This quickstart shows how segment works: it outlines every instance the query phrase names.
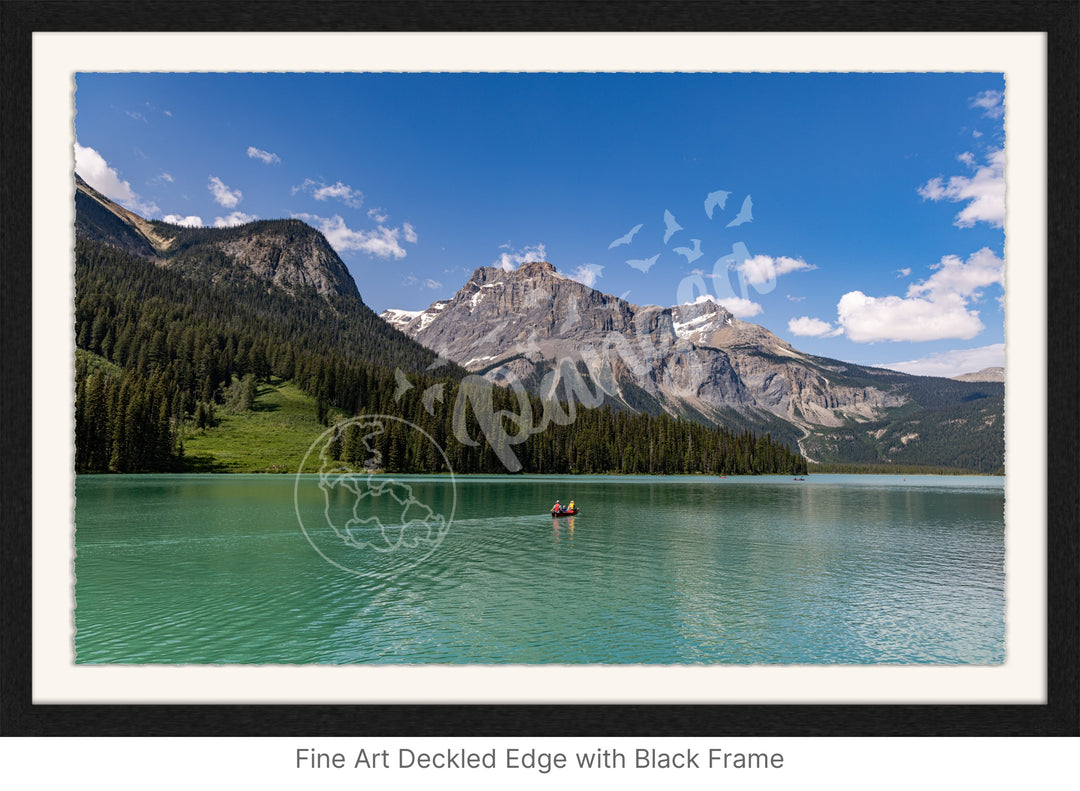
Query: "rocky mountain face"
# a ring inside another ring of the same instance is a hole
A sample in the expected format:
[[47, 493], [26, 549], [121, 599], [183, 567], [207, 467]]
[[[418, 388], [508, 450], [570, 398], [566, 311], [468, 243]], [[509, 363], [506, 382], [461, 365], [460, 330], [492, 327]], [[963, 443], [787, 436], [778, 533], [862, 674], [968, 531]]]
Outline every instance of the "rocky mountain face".
[[91, 187], [76, 173], [75, 178], [75, 217], [76, 237], [109, 244], [133, 255], [150, 260], [163, 258], [172, 241], [171, 236], [163, 236], [154, 231], [154, 224], [116, 204]]
[[91, 187], [76, 174], [76, 237], [108, 244], [165, 267], [192, 270], [216, 282], [240, 277], [267, 281], [290, 293], [310, 289], [325, 297], [336, 295], [359, 296], [356, 285], [344, 264], [320, 232], [297, 219], [258, 221], [231, 228], [188, 228], [145, 219], [119, 206]]
[[753, 399], [735, 373], [725, 352], [704, 347], [695, 355], [693, 345], [676, 332], [673, 312], [653, 306], [641, 307], [590, 288], [559, 274], [549, 262], [526, 263], [510, 273], [495, 267], [478, 268], [453, 299], [437, 302], [418, 314], [386, 310], [382, 316], [423, 345], [498, 383], [520, 382], [543, 397], [572, 397], [589, 404], [611, 399], [626, 406], [656, 412], [669, 405], [672, 411], [712, 412], [711, 404], [751, 404]]
[[475, 373], [504, 384], [516, 381], [546, 397], [611, 400], [626, 407], [743, 424], [797, 440], [816, 429], [876, 420], [911, 399], [893, 386], [843, 377], [844, 365], [806, 355], [758, 325], [742, 321], [712, 301], [666, 308], [634, 305], [560, 275], [550, 263], [536, 261], [509, 272], [491, 266], [478, 269], [452, 299], [436, 302], [422, 312], [387, 310], [382, 317], [424, 345]]
[[1003, 386], [1000, 382], [964, 381], [915, 376], [813, 356], [799, 351], [761, 326], [740, 320], [712, 300], [666, 308], [635, 305], [562, 276], [549, 262], [532, 262], [509, 272], [493, 267], [478, 268], [452, 299], [437, 301], [423, 311], [386, 310], [381, 317], [414, 339], [476, 374], [505, 385], [522, 386], [544, 397], [595, 405], [605, 403], [630, 410], [667, 413], [770, 433], [815, 461], [864, 464], [901, 463], [997, 472], [1003, 465]]
[[181, 235], [178, 246], [183, 247], [187, 237], [193, 237], [193, 246], [200, 255], [209, 250], [219, 251], [230, 266], [245, 269], [257, 278], [269, 281], [291, 293], [301, 289], [313, 289], [321, 295], [358, 295], [357, 287], [346, 267], [321, 232], [296, 219], [258, 221], [234, 228], [214, 230], [219, 232], [204, 239], [194, 233]]
[[1003, 367], [988, 367], [978, 371], [959, 375], [952, 378], [956, 381], [973, 382], [1005, 382], [1005, 373]]

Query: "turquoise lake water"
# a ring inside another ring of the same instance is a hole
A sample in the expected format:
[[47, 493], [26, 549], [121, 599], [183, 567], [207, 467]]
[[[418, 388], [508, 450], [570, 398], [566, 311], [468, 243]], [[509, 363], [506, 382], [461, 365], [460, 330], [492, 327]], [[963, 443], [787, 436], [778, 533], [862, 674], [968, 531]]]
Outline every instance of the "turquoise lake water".
[[[872, 476], [813, 475], [800, 482], [788, 477], [383, 477], [330, 481], [313, 476], [77, 476], [75, 652], [79, 663], [307, 663], [993, 664], [1005, 661], [1004, 479], [994, 477]], [[579, 516], [553, 519], [547, 512], [556, 498], [578, 502]]]

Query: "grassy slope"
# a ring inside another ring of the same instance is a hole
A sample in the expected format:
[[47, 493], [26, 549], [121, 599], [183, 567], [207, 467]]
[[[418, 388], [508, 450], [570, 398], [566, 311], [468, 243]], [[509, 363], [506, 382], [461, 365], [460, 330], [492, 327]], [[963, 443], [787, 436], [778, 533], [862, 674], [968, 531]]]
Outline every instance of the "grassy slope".
[[[327, 429], [317, 421], [315, 400], [289, 382], [273, 380], [259, 383], [254, 409], [250, 412], [231, 414], [219, 407], [216, 413], [218, 426], [202, 430], [186, 427], [184, 439], [184, 467], [191, 472], [296, 472], [309, 446]], [[331, 414], [331, 421], [338, 417]]]
[[[215, 415], [218, 425], [205, 429], [196, 429], [189, 425], [184, 427], [184, 469], [189, 472], [296, 472], [303, 457], [312, 443], [327, 429], [316, 420], [316, 400], [305, 394], [290, 382], [275, 379], [268, 382], [259, 382], [254, 409], [246, 413], [231, 414], [218, 405]], [[122, 369], [98, 355], [77, 349], [76, 358], [86, 363], [91, 371], [101, 371], [118, 375]], [[336, 410], [330, 409], [330, 422], [343, 418]]]
[[75, 351], [76, 363], [86, 363], [88, 372], [93, 373], [101, 372], [118, 375], [122, 372], [122, 369], [105, 358], [91, 352], [76, 348]]

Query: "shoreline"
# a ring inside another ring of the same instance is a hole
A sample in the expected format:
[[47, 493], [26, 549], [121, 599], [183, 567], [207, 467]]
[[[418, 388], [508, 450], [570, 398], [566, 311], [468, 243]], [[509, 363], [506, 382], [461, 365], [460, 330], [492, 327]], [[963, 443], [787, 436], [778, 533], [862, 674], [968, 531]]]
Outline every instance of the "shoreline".
[[[753, 479], [776, 478], [784, 479], [817, 477], [838, 475], [864, 477], [935, 477], [948, 478], [952, 477], [1005, 478], [1005, 474], [958, 471], [954, 472], [824, 472], [796, 475], [776, 473], [719, 475], [711, 473], [678, 473], [674, 474], [624, 473], [615, 472], [601, 473], [464, 473], [395, 472], [374, 471], [372, 475], [391, 477], [434, 478], [550, 478], [555, 477], [636, 478]], [[197, 472], [192, 471], [157, 471], [153, 472], [75, 472], [76, 477], [160, 476], [191, 477], [263, 476], [268, 477], [294, 476], [298, 475], [313, 476], [319, 473], [248, 471]]]

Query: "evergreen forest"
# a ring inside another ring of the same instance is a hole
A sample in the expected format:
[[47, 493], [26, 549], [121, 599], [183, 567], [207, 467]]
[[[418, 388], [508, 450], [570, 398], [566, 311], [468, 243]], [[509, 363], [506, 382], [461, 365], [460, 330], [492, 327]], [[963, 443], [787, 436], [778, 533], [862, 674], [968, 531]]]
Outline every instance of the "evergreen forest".
[[[393, 415], [416, 424], [443, 448], [454, 473], [626, 473], [649, 474], [806, 474], [806, 460], [768, 435], [668, 416], [541, 402], [537, 397], [492, 385], [485, 398], [475, 398], [476, 379], [388, 325], [354, 295], [322, 296], [313, 291], [290, 293], [252, 277], [209, 279], [187, 266], [161, 266], [106, 244], [81, 238], [76, 244], [75, 340], [77, 349], [75, 394], [76, 472], [164, 472], [193, 470], [184, 453], [185, 436], [213, 430], [222, 415], [254, 409], [259, 382], [288, 381], [312, 398], [316, 420], [326, 426], [351, 415]], [[421, 435], [395, 422], [379, 440], [382, 469], [388, 472], [439, 472], [446, 466]], [[334, 441], [333, 452], [344, 461], [361, 461], [361, 444], [346, 430]]]

